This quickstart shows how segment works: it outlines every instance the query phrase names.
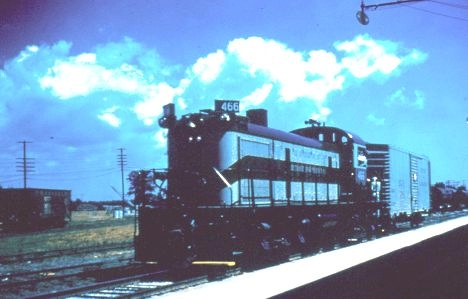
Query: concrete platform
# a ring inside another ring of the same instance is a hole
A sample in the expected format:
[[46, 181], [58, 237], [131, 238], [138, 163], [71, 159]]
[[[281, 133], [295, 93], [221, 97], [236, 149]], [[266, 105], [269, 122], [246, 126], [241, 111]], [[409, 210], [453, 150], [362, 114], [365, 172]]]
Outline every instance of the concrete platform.
[[278, 298], [467, 298], [468, 284], [468, 215], [461, 218], [364, 243], [348, 247], [268, 268], [176, 292], [164, 295], [157, 298]]

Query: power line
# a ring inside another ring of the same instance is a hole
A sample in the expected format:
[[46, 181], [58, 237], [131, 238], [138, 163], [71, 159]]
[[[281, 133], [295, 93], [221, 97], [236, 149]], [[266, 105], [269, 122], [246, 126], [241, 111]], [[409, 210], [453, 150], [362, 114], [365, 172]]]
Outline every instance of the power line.
[[[459, 17], [442, 13], [437, 12], [430, 10], [418, 7], [406, 5], [402, 4], [406, 7], [420, 11], [430, 14], [434, 15], [441, 16], [452, 19], [462, 21], [468, 22], [468, 19], [466, 18]], [[460, 7], [452, 6], [454, 7], [462, 9], [468, 9], [468, 7]], [[444, 4], [439, 1], [429, 1], [439, 4]]]
[[468, 5], [464, 4], [453, 3], [449, 3], [441, 1], [433, 0], [427, 0], [427, 1], [435, 3], [442, 5], [448, 6], [460, 9], [467, 9], [468, 11]]
[[36, 175], [34, 176], [35, 180], [46, 181], [64, 182], [65, 181], [78, 181], [87, 180], [95, 178], [107, 176], [112, 174], [116, 172], [116, 168], [112, 168], [114, 169], [103, 170], [98, 172], [93, 172], [92, 174], [88, 173], [78, 173], [74, 175], [66, 175], [57, 177], [58, 173]]

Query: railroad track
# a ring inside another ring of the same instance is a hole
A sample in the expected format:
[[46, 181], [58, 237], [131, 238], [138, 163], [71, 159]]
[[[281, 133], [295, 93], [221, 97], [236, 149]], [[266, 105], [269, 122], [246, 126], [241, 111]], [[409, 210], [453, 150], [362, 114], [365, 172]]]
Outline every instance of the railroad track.
[[156, 271], [107, 281], [76, 288], [72, 288], [58, 292], [49, 293], [49, 292], [34, 296], [29, 299], [70, 298], [145, 298], [151, 295], [157, 295], [181, 289], [182, 288], [209, 282], [205, 276], [194, 277], [180, 280], [175, 280], [168, 277], [169, 270], [158, 270]]
[[104, 264], [104, 262], [97, 262], [93, 263], [88, 263], [79, 265], [75, 265], [63, 267], [59, 267], [49, 268], [39, 270], [10, 273], [0, 275], [0, 289], [9, 289], [19, 287], [23, 285], [39, 283], [39, 282], [46, 281], [52, 277], [71, 275], [75, 274], [81, 270], [84, 269], [88, 270], [101, 268]]
[[453, 211], [449, 212], [441, 212], [435, 213], [426, 218], [424, 222], [425, 225], [437, 224], [438, 223], [453, 219], [466, 216], [468, 215], [468, 209], [464, 209], [464, 210]]
[[32, 252], [23, 254], [7, 256], [0, 256], [0, 264], [10, 264], [25, 261], [35, 261], [64, 256], [86, 254], [88, 253], [99, 252], [114, 250], [130, 249], [133, 245], [133, 242], [126, 242], [115, 244], [105, 245], [86, 247], [82, 247], [66, 249], [49, 251], [39, 252]]
[[84, 263], [86, 264], [59, 267], [2, 275], [0, 283], [0, 297], [5, 298], [23, 298], [33, 296], [44, 292], [53, 293], [60, 292], [67, 289], [82, 287], [113, 280], [154, 272], [154, 267], [149, 267], [134, 263], [128, 259], [123, 259], [112, 263], [106, 262]]
[[[207, 274], [203, 274], [203, 271], [187, 272], [182, 276], [166, 269], [162, 269], [151, 272], [97, 283], [77, 288], [72, 288], [58, 292], [49, 292], [30, 297], [30, 299], [71, 298], [77, 299], [82, 298], [146, 298], [180, 290], [212, 281], [214, 277]], [[240, 269], [233, 269], [224, 273], [223, 277], [216, 276], [216, 279], [224, 278], [230, 276], [236, 275], [240, 273]]]

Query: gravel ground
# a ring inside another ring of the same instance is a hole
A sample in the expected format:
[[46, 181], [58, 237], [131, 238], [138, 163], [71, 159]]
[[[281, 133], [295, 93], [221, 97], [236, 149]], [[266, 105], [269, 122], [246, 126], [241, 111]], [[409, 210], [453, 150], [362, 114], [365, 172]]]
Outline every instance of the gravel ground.
[[52, 268], [56, 268], [64, 266], [82, 265], [82, 264], [102, 262], [107, 263], [112, 263], [121, 259], [131, 259], [134, 255], [133, 249], [128, 249], [124, 250], [115, 250], [103, 252], [99, 252], [77, 255], [67, 255], [59, 257], [48, 258], [41, 261], [37, 260], [33, 261], [26, 261], [9, 264], [1, 265], [0, 275], [5, 275], [11, 273], [33, 271]]
[[[8, 279], [1, 276], [15, 273], [35, 271], [61, 267], [66, 266], [77, 266], [94, 263], [104, 263], [104, 265], [115, 266], [129, 260], [131, 261], [134, 255], [133, 249], [127, 249], [125, 250], [115, 250], [77, 255], [65, 255], [61, 257], [49, 258], [39, 261], [26, 261], [3, 265], [0, 265], [0, 282], [8, 282]], [[48, 282], [32, 287], [26, 287], [23, 289], [17, 289], [13, 291], [2, 291], [0, 286], [0, 298], [13, 299], [25, 298], [54, 290], [61, 290], [65, 288], [81, 286], [93, 283], [93, 280], [82, 278], [84, 279], [66, 282], [54, 281]]]

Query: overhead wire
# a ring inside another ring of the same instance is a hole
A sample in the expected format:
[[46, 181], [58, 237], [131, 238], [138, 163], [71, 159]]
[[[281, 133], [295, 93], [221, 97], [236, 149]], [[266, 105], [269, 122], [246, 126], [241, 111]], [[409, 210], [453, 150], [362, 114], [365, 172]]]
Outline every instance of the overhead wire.
[[34, 180], [35, 181], [56, 181], [60, 182], [67, 181], [79, 181], [103, 177], [110, 175], [114, 173], [119, 173], [116, 171], [119, 171], [114, 169], [109, 171], [98, 174], [88, 175], [90, 174], [85, 174], [74, 176], [63, 176], [58, 178], [54, 176], [42, 177], [44, 176], [34, 176], [30, 178]]
[[[465, 18], [446, 14], [430, 10], [413, 5], [401, 4], [402, 5], [409, 8], [420, 11], [430, 14], [444, 17], [452, 19], [461, 21], [468, 22], [468, 18]], [[468, 5], [456, 4], [445, 3], [445, 2], [433, 0], [427, 0], [427, 2], [432, 2], [440, 5], [444, 5], [460, 9], [468, 10]]]
[[420, 7], [420, 3], [429, 2], [439, 5], [446, 6], [451, 8], [464, 10], [468, 10], [468, 4], [450, 3], [445, 1], [435, 0], [424, 0], [422, 1], [416, 1], [413, 3], [402, 3], [394, 2], [398, 5], [388, 6], [379, 6], [379, 4], [371, 5], [367, 5], [370, 6], [366, 9], [375, 10], [387, 10], [396, 9], [399, 5], [403, 6], [426, 13], [430, 14], [444, 17], [449, 18], [460, 21], [468, 22], [468, 16], [467, 18], [456, 16], [450, 14], [444, 13], [439, 12]]
[[432, 2], [443, 5], [450, 6], [456, 8], [464, 9], [468, 10], [468, 4], [467, 4], [449, 3], [441, 1], [435, 0], [427, 0], [425, 1]]

